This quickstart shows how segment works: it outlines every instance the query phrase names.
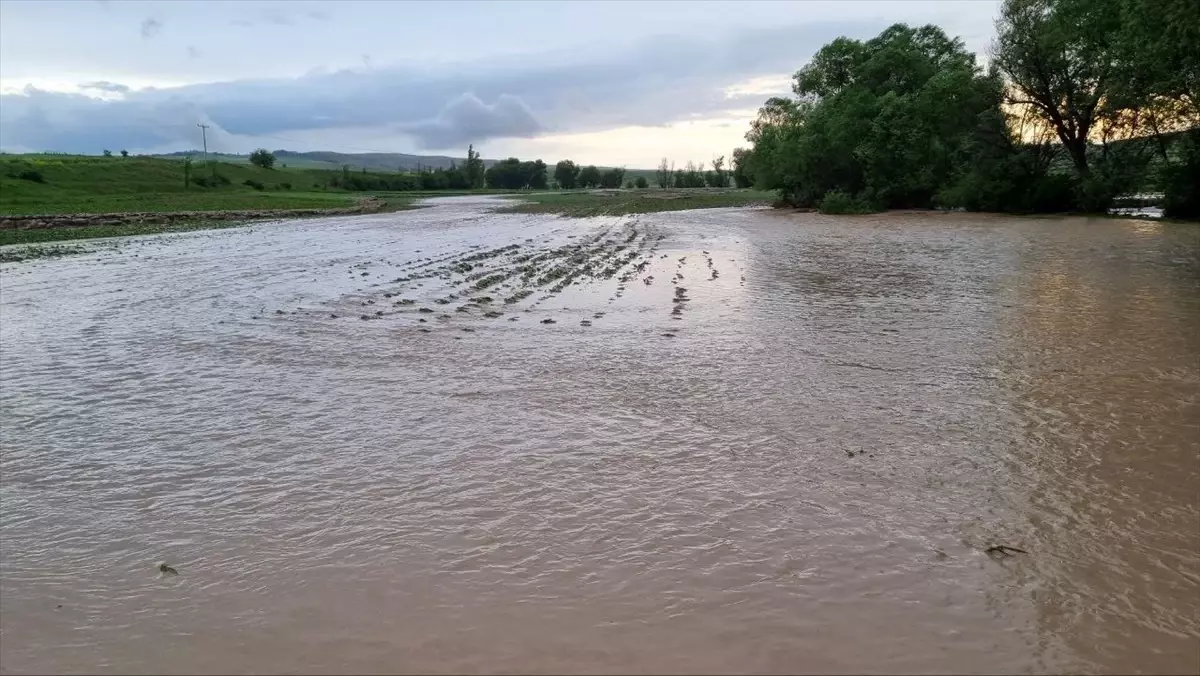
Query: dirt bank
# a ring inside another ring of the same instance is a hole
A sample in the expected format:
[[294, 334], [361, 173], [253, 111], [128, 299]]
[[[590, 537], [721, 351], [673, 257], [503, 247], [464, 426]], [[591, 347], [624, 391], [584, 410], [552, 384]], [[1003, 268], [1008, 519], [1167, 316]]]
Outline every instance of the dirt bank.
[[145, 212], [90, 214], [21, 215], [0, 216], [0, 230], [28, 230], [35, 229], [125, 225], [166, 225], [179, 223], [203, 221], [238, 221], [271, 220], [292, 218], [372, 213], [384, 210], [386, 203], [378, 199], [370, 198], [361, 200], [354, 206], [344, 208], [322, 209], [236, 210], [211, 211]]

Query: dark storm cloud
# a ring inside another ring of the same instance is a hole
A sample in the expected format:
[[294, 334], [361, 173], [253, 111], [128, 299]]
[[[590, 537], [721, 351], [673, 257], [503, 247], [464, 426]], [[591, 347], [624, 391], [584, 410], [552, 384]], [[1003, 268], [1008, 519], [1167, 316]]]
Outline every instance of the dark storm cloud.
[[94, 81], [80, 84], [78, 88], [100, 91], [109, 93], [124, 94], [130, 92], [130, 87], [123, 84], [104, 81]]
[[818, 47], [838, 35], [871, 35], [879, 25], [836, 23], [747, 31], [722, 41], [666, 36], [646, 41], [633, 49], [555, 53], [439, 68], [378, 67], [365, 71], [315, 73], [292, 79], [234, 81], [130, 92], [121, 100], [100, 100], [77, 95], [27, 90], [25, 94], [0, 96], [0, 128], [6, 146], [86, 152], [99, 145], [138, 148], [191, 143], [197, 119], [214, 125], [217, 133], [251, 137], [300, 130], [371, 128], [409, 134], [422, 149], [448, 148], [502, 137], [527, 137], [547, 133], [596, 131], [629, 125], [652, 126], [758, 107], [766, 95], [726, 96], [725, 89], [755, 76], [788, 73], [801, 66]]
[[162, 22], [152, 17], [148, 17], [141, 22], [140, 28], [140, 32], [143, 39], [152, 39], [160, 33], [163, 27]]

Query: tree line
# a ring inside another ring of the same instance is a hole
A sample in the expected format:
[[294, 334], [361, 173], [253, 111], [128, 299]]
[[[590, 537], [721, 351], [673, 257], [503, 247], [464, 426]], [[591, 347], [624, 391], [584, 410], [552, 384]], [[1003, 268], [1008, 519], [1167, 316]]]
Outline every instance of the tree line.
[[674, 162], [668, 162], [667, 158], [662, 159], [656, 171], [656, 181], [658, 186], [663, 189], [672, 188], [701, 188], [708, 187], [723, 188], [729, 186], [730, 174], [726, 169], [724, 155], [712, 159], [712, 168], [706, 172], [703, 161], [697, 165], [691, 161], [687, 162], [684, 168], [676, 168]]
[[1200, 4], [1194, 0], [1004, 0], [991, 62], [985, 70], [959, 39], [949, 37], [937, 26], [892, 25], [870, 41], [839, 38], [823, 47], [793, 78], [793, 97], [768, 99], [746, 137], [753, 146], [734, 151], [732, 173], [734, 184], [777, 190], [785, 203], [836, 212], [938, 207], [1010, 212], [1106, 211], [1120, 195], [1151, 189], [1163, 191], [1165, 212], [1172, 216], [1200, 219]]

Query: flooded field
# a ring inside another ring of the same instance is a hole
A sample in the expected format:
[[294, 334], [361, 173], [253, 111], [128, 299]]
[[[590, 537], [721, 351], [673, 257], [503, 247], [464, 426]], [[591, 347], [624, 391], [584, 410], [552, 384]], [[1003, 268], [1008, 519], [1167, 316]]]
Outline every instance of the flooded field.
[[137, 239], [112, 251], [0, 266], [0, 669], [7, 673], [753, 672], [1194, 673], [1200, 670], [1200, 228], [1159, 222], [920, 214], [837, 218], [730, 209], [579, 220], [489, 213], [494, 200], [445, 197], [426, 210]]

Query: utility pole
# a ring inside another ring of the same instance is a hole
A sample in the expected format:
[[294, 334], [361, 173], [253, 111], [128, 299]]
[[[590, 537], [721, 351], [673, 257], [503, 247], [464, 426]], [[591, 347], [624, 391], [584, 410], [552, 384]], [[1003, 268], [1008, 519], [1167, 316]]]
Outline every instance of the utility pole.
[[215, 168], [213, 168], [211, 164], [208, 163], [207, 154], [207, 149], [206, 132], [210, 125], [199, 123], [196, 125], [202, 129], [202, 137], [204, 156], [205, 163], [209, 164], [210, 168], [215, 175]]

